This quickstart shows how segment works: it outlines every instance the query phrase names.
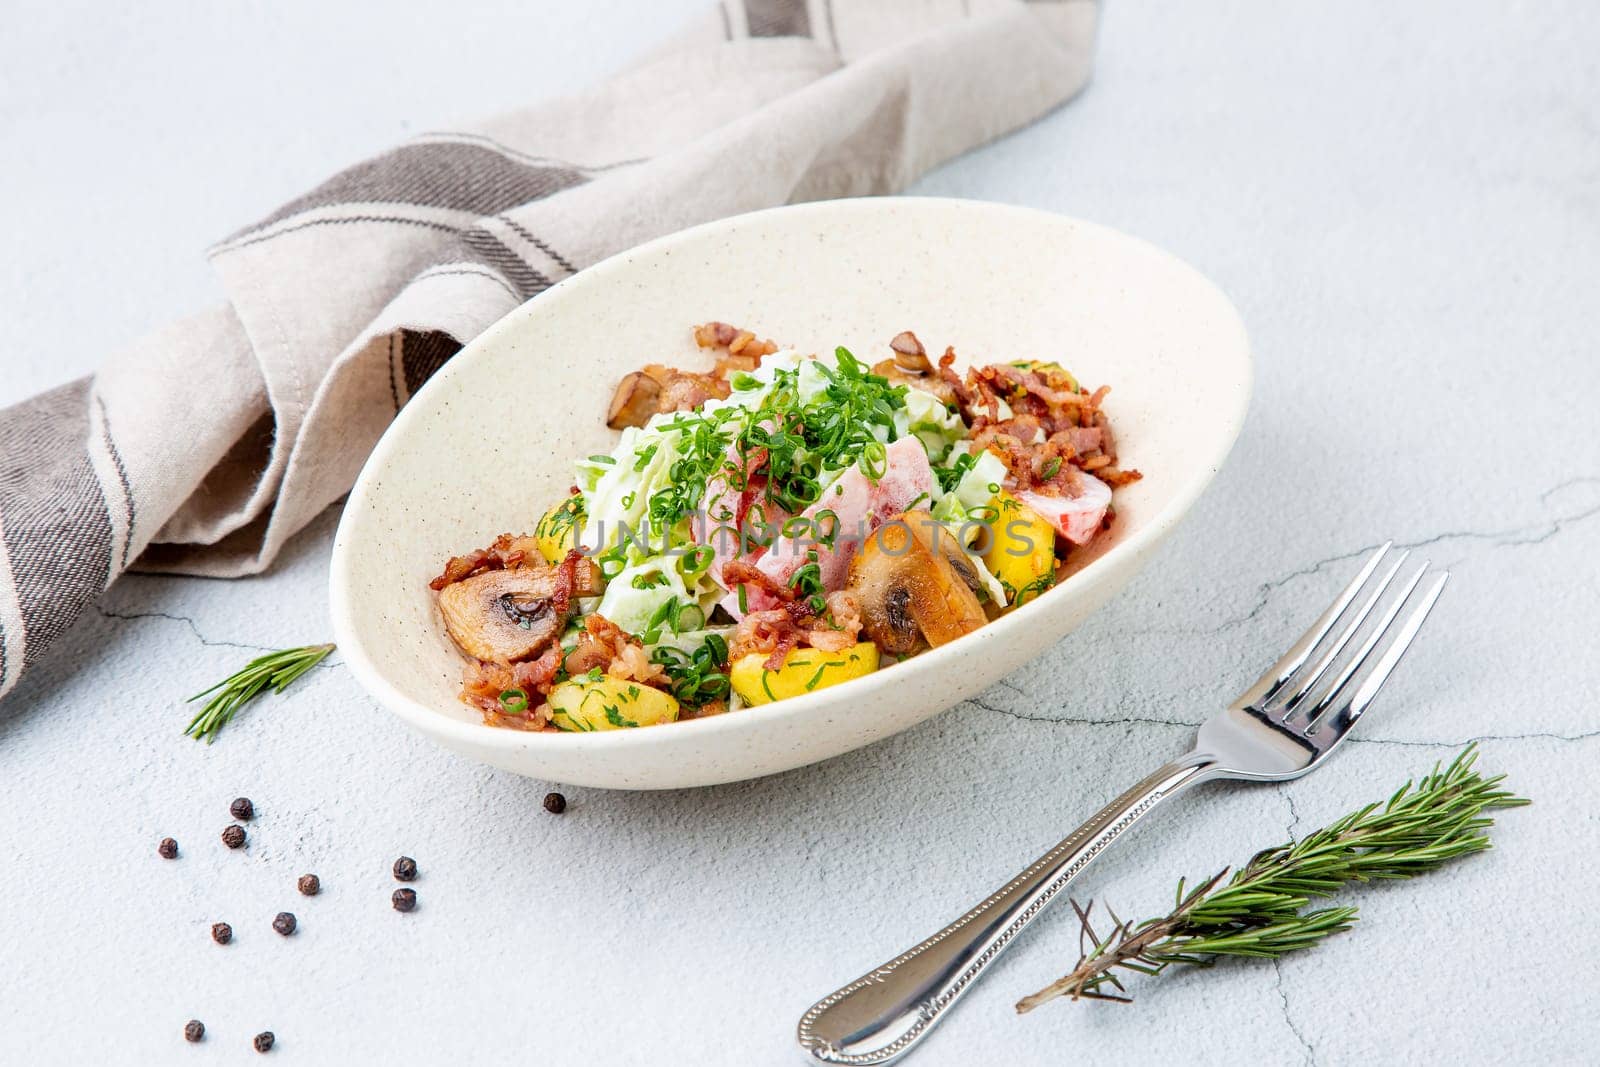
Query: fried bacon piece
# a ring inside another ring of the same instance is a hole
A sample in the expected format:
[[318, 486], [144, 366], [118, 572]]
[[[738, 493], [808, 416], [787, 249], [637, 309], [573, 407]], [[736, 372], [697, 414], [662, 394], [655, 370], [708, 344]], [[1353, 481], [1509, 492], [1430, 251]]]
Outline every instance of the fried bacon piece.
[[[963, 418], [972, 427], [982, 414], [978, 409], [979, 398], [952, 366], [957, 356], [952, 346], [948, 347], [938, 362], [938, 373], [941, 379], [948, 387]], [[991, 419], [998, 418], [998, 408], [995, 404], [988, 413]]]
[[863, 623], [860, 605], [855, 595], [848, 590], [840, 590], [827, 594], [827, 607], [824, 617], [811, 627], [804, 636], [804, 643], [823, 652], [838, 652], [850, 647], [859, 641]]
[[515, 536], [504, 532], [487, 548], [475, 550], [464, 556], [451, 557], [440, 575], [430, 581], [429, 588], [438, 592], [449, 585], [485, 571], [519, 567], [529, 562], [542, 563], [536, 537], [529, 535]]
[[[510, 664], [474, 660], [467, 668], [460, 697], [466, 703], [481, 710], [486, 724], [526, 730], [552, 729], [550, 709], [545, 699], [562, 678], [579, 676], [597, 668], [612, 677], [661, 688], [668, 677], [660, 665], [652, 663], [639, 641], [599, 614], [587, 616], [575, 647], [564, 655], [560, 644], [552, 644], [536, 659]], [[509, 712], [499, 697], [512, 688], [521, 689], [526, 696], [527, 710], [520, 713]]]
[[731, 662], [750, 654], [755, 653], [771, 657], [782, 645], [785, 653], [798, 642], [797, 628], [791, 615], [782, 608], [748, 612], [737, 626], [729, 646], [729, 658]]
[[563, 659], [567, 675], [575, 677], [597, 668], [612, 676], [645, 684], [653, 684], [665, 680], [666, 675], [661, 666], [650, 661], [639, 640], [600, 615], [592, 614], [584, 618], [584, 627], [576, 645]]
[[658, 364], [648, 364], [640, 370], [626, 375], [613, 395], [607, 414], [607, 427], [621, 429], [628, 426], [644, 427], [651, 416], [661, 412], [691, 410], [711, 399], [728, 397], [730, 390], [728, 382], [722, 375], [684, 371]]
[[[992, 364], [971, 368], [963, 379], [954, 369], [954, 349], [947, 349], [937, 368], [941, 379], [952, 390], [974, 446], [988, 449], [1006, 465], [1015, 489], [1075, 498], [1084, 490], [1080, 472], [1091, 472], [1114, 487], [1139, 480], [1140, 472], [1117, 469], [1116, 439], [1101, 407], [1110, 387], [1087, 391], [1060, 367], [1050, 363]], [[1010, 409], [1009, 417], [1001, 419], [1001, 401]]]
[[737, 569], [750, 566], [740, 561], [729, 563], [741, 580], [759, 585], [784, 602], [782, 607], [750, 612], [740, 622], [730, 643], [730, 662], [754, 652], [766, 656], [768, 669], [779, 670], [789, 650], [804, 645], [826, 652], [841, 651], [858, 642], [862, 626], [860, 607], [853, 593], [843, 590], [828, 594], [824, 611], [820, 616], [813, 612], [809, 603], [796, 597], [793, 590], [751, 567], [757, 578]]
[[700, 348], [722, 349], [726, 354], [718, 359], [718, 371], [726, 376], [734, 372], [752, 370], [759, 366], [762, 358], [779, 350], [777, 344], [770, 340], [758, 340], [753, 332], [718, 321], [713, 321], [695, 327], [694, 332], [695, 341]]
[[733, 559], [724, 564], [722, 575], [723, 584], [730, 589], [746, 584], [754, 586], [786, 606], [797, 601], [796, 591], [785, 583], [762, 570], [752, 562], [746, 559]]
[[461, 700], [488, 714], [492, 712], [509, 719], [518, 717], [506, 713], [499, 696], [509, 689], [520, 688], [526, 693], [530, 709], [543, 700], [562, 662], [559, 646], [553, 645], [536, 659], [511, 665], [478, 661], [469, 664], [463, 680]]
[[695, 327], [694, 336], [698, 347], [721, 350], [715, 369], [709, 373], [688, 371], [653, 363], [625, 376], [619, 384], [609, 405], [606, 423], [612, 429], [644, 426], [653, 415], [663, 412], [693, 410], [711, 399], [726, 398], [730, 392], [730, 380], [733, 374], [756, 369], [763, 357], [777, 351], [777, 345], [770, 340], [760, 340], [751, 332], [720, 322], [711, 322]]

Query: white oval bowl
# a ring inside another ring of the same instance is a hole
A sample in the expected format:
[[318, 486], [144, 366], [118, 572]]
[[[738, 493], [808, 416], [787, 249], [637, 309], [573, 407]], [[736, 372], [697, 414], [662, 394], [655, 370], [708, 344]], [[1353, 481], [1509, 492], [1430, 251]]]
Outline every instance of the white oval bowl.
[[[367, 461], [345, 507], [332, 554], [330, 600], [338, 649], [360, 683], [405, 722], [451, 750], [521, 774], [577, 785], [640, 790], [708, 785], [776, 773], [840, 754], [901, 731], [979, 692], [1060, 640], [1129, 580], [1212, 480], [1237, 436], [1247, 409], [1251, 372], [1246, 333], [1228, 298], [1194, 269], [1151, 245], [1099, 225], [1028, 209], [946, 199], [888, 198], [810, 203], [724, 219], [653, 241], [585, 270], [515, 310], [456, 355], [402, 410]], [[457, 696], [465, 662], [446, 634], [427, 584], [449, 556], [486, 543], [501, 532], [529, 532], [549, 504], [566, 496], [575, 459], [614, 447], [603, 413], [616, 381], [648, 361], [698, 368], [710, 363], [692, 342], [691, 326], [714, 318], [809, 352], [843, 345], [871, 363], [887, 356], [891, 336], [910, 328], [936, 353], [953, 344], [963, 364], [1033, 357], [1058, 360], [1092, 388], [1105, 383], [1124, 465], [1142, 470], [1145, 479], [1117, 492], [1117, 519], [1058, 588], [965, 638], [859, 680], [734, 714], [647, 728], [578, 734], [521, 732], [488, 727]]]

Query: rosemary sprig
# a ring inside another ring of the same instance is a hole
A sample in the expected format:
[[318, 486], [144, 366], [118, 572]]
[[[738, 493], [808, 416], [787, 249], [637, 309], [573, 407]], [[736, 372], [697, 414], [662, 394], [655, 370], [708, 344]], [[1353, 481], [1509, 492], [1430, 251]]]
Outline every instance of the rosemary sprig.
[[1355, 924], [1356, 908], [1345, 906], [1305, 910], [1314, 898], [1325, 898], [1349, 882], [1409, 878], [1491, 847], [1485, 830], [1494, 822], [1485, 812], [1529, 803], [1500, 787], [1504, 775], [1487, 778], [1473, 770], [1477, 746], [1469, 745], [1442, 772], [1438, 765], [1414, 785], [1409, 781], [1385, 803], [1370, 804], [1301, 839], [1259, 852], [1228, 881], [1226, 869], [1188, 890], [1180, 880], [1171, 913], [1135, 924], [1108, 912], [1112, 926], [1104, 938], [1098, 935], [1091, 920], [1092, 902], [1086, 907], [1072, 902], [1080, 923], [1080, 958], [1071, 973], [1017, 1002], [1019, 1014], [1060, 996], [1128, 1002], [1117, 969], [1156, 976], [1173, 965], [1208, 966], [1224, 956], [1274, 958], [1313, 946]]
[[186, 736], [212, 743], [223, 727], [232, 720], [238, 710], [269, 688], [278, 693], [315, 666], [334, 650], [335, 644], [330, 643], [295, 648], [269, 653], [252, 660], [243, 669], [186, 701], [191, 702], [207, 696], [211, 697], [184, 731]]

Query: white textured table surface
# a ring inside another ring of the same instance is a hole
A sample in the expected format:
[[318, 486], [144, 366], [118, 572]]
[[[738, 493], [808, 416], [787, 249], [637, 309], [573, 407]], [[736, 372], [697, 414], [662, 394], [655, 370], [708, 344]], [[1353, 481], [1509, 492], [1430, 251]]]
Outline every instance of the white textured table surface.
[[[1600, 864], [1596, 620], [1600, 591], [1600, 299], [1600, 9], [1587, 3], [1125, 3], [1106, 11], [1095, 84], [1043, 123], [932, 174], [916, 191], [1026, 203], [1097, 219], [1163, 244], [1213, 276], [1241, 307], [1259, 360], [1254, 410], [1231, 463], [1181, 531], [1126, 593], [1033, 668], [899, 738], [807, 770], [724, 788], [652, 796], [575, 790], [561, 819], [538, 807], [547, 786], [459, 761], [411, 735], [367, 700], [337, 663], [244, 717], [211, 749], [182, 740], [183, 698], [264, 647], [323, 639], [330, 513], [265, 577], [233, 583], [132, 577], [118, 584], [0, 710], [0, 1063], [251, 1063], [250, 1035], [272, 1028], [284, 1063], [791, 1063], [794, 1019], [816, 997], [943, 924], [1181, 744], [1338, 586], [1362, 548], [1392, 535], [1452, 567], [1457, 578], [1423, 640], [1353, 743], [1326, 770], [1290, 787], [1214, 788], [1133, 835], [1078, 887], [1135, 914], [1163, 904], [1178, 874], [1203, 875], [1387, 791], [1471, 738], [1537, 805], [1504, 815], [1492, 853], [1413, 884], [1359, 891], [1360, 928], [1301, 958], [1145, 982], [1136, 1005], [1059, 1004], [1018, 1019], [1010, 1004], [1071, 965], [1077, 934], [1066, 911], [1045, 918], [913, 1063], [1578, 1061], [1599, 1041], [1600, 934], [1589, 919]], [[25, 2], [0, 41], [0, 319], [6, 326], [0, 405], [91, 369], [107, 349], [215, 297], [200, 248], [335, 169], [413, 131], [594, 79], [661, 36], [698, 3], [499, 4], [467, 21], [426, 3], [183, 3], [81, 13]], [[404, 851], [422, 864], [415, 914], [391, 911], [389, 862]], [[243, 854], [219, 846], [229, 799], [245, 793], [260, 811]], [[268, 924], [285, 907], [300, 915], [301, 933], [285, 941]], [[207, 1022], [207, 1043], [188, 1049], [179, 1031], [190, 1016]], [[324, 894], [307, 901], [292, 886], [304, 870], [321, 874]], [[234, 924], [233, 946], [210, 944], [214, 920]], [[183, 845], [179, 863], [154, 856], [168, 833]]]

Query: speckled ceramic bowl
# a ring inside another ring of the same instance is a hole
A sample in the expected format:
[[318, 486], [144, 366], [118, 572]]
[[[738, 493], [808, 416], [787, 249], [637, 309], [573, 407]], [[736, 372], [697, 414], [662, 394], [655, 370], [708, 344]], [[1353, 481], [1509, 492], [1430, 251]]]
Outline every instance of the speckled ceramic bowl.
[[[816, 203], [753, 213], [684, 231], [621, 254], [556, 286], [504, 318], [449, 362], [405, 407], [374, 451], [348, 500], [330, 567], [333, 622], [342, 656], [364, 686], [408, 725], [453, 750], [518, 773], [570, 784], [637, 789], [706, 785], [775, 773], [836, 755], [894, 734], [978, 692], [1059, 641], [1130, 579], [1213, 478], [1239, 431], [1247, 406], [1251, 371], [1245, 332], [1226, 296], [1193, 269], [1155, 247], [1098, 225], [1026, 209], [952, 200], [897, 198]], [[464, 661], [447, 636], [427, 584], [446, 558], [506, 531], [526, 532], [572, 482], [572, 460], [613, 447], [602, 417], [620, 376], [651, 360], [694, 368], [709, 362], [693, 345], [690, 326], [711, 318], [736, 323], [806, 351], [843, 345], [870, 361], [883, 357], [893, 334], [911, 328], [936, 352], [952, 343], [963, 358], [985, 362], [1027, 357], [1056, 358], [1087, 383], [1113, 385], [1109, 406], [1125, 464], [1143, 470], [1146, 479], [1117, 493], [1118, 522], [1061, 586], [971, 635], [863, 679], [736, 714], [641, 729], [581, 734], [529, 733], [490, 728], [456, 698]]]

